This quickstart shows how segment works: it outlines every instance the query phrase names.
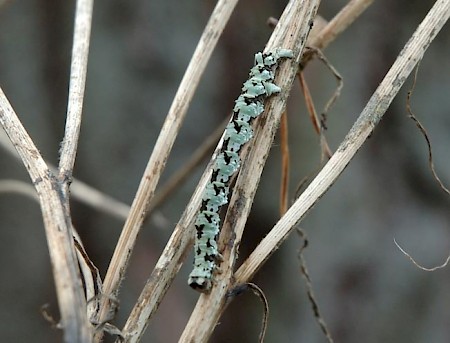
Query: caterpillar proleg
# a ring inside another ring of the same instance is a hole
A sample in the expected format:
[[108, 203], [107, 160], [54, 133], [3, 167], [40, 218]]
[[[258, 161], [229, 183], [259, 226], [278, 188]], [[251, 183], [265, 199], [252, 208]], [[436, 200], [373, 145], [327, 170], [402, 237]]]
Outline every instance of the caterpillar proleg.
[[188, 283], [192, 288], [201, 292], [209, 292], [212, 286], [214, 272], [220, 260], [220, 254], [217, 248], [217, 239], [220, 228], [220, 217], [219, 212], [221, 207], [228, 203], [229, 187], [229, 182], [231, 178], [239, 169], [241, 162], [239, 151], [253, 136], [251, 121], [264, 112], [264, 102], [266, 98], [281, 91], [280, 87], [273, 83], [275, 71], [279, 60], [285, 58], [293, 58], [293, 51], [286, 49], [279, 48], [267, 53], [258, 52], [255, 56], [254, 66], [250, 71], [248, 80], [243, 84], [242, 92], [235, 102], [232, 119], [225, 129], [224, 143], [214, 162], [214, 169], [210, 180], [205, 189], [200, 210], [195, 222], [196, 232], [194, 251], [194, 267], [189, 276]]

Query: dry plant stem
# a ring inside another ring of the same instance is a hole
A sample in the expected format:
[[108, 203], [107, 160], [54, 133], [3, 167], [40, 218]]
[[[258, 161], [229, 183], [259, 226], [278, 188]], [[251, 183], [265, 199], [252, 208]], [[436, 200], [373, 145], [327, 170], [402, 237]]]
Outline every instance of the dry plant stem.
[[327, 339], [329, 343], [333, 343], [334, 342], [330, 332], [327, 327], [326, 323], [324, 319], [320, 313], [319, 306], [313, 291], [312, 280], [311, 280], [304, 255], [304, 251], [309, 244], [305, 232], [301, 228], [297, 228], [297, 232], [302, 240], [303, 240], [303, 244], [299, 250], [298, 254], [298, 258], [300, 263], [300, 271], [305, 281], [306, 285], [306, 289], [308, 298], [311, 305], [311, 308], [318, 323], [322, 331]]
[[320, 135], [321, 131], [321, 124], [316, 111], [309, 88], [304, 77], [303, 72], [299, 72], [298, 74], [298, 78], [304, 97], [306, 100], [306, 107], [308, 111], [310, 119], [317, 134]]
[[341, 33], [350, 25], [372, 4], [374, 0], [351, 0], [326, 26], [319, 34], [311, 39], [311, 46], [321, 49], [325, 48], [327, 46]]
[[[71, 197], [79, 201], [100, 211], [104, 212], [122, 220], [126, 220], [130, 207], [126, 204], [119, 201], [103, 193], [83, 182], [73, 178], [71, 186]], [[0, 131], [0, 146], [12, 156], [20, 160], [20, 156], [18, 156], [16, 151], [3, 131]], [[48, 166], [54, 173], [57, 169], [49, 163], [47, 163]], [[32, 193], [36, 194], [34, 188]]]
[[263, 343], [266, 333], [269, 315], [269, 305], [266, 296], [263, 291], [260, 287], [253, 283], [246, 283], [248, 284], [243, 284], [229, 291], [227, 295], [229, 301], [230, 301], [237, 296], [247, 291], [248, 290], [252, 290], [253, 294], [257, 296], [263, 305], [264, 310], [261, 329], [258, 341], [259, 343]]
[[228, 118], [221, 123], [220, 123], [213, 133], [208, 136], [193, 153], [191, 157], [179, 171], [173, 174], [169, 180], [161, 187], [161, 190], [156, 193], [148, 209], [147, 216], [150, 216], [153, 210], [154, 210], [164, 202], [184, 182], [201, 163], [205, 158], [210, 156], [213, 151], [214, 146], [216, 145], [223, 133], [227, 124], [229, 123], [229, 118]]
[[97, 210], [107, 213], [121, 220], [126, 220], [128, 214], [130, 209], [129, 205], [120, 201], [119, 201], [112, 197], [103, 193], [96, 189], [83, 182], [76, 179], [73, 179], [71, 186], [71, 197], [87, 205], [92, 207]]
[[86, 303], [80, 278], [72, 239], [71, 222], [64, 207], [65, 200], [62, 191], [61, 184], [51, 172], [12, 108], [2, 90], [0, 88], [0, 122], [20, 156], [29, 174], [38, 194], [42, 211], [55, 283], [65, 342], [92, 342], [91, 332], [86, 313]]
[[[93, 5], [93, 0], [77, 0], [76, 6], [70, 77], [69, 92], [65, 131], [60, 153], [60, 157], [58, 181], [60, 188], [62, 204], [65, 211], [67, 222], [71, 224], [70, 214], [69, 191], [76, 155], [79, 137], [85, 88], [92, 17]], [[97, 294], [101, 285], [101, 281], [98, 271], [88, 257], [82, 245], [80, 238], [72, 226], [70, 224], [69, 231], [73, 236], [80, 269], [83, 279], [86, 295], [86, 299], [91, 299]], [[93, 318], [97, 307], [96, 302], [89, 302], [86, 309], [89, 319]]]
[[[320, 33], [311, 37], [310, 41], [308, 41], [308, 46], [318, 49], [323, 49], [329, 45], [336, 37], [350, 26], [373, 2], [375, 0], [352, 0], [320, 31]], [[302, 57], [301, 63], [302, 69], [303, 69], [307, 63], [313, 56], [313, 51], [305, 51]]]
[[[197, 215], [204, 189], [209, 181], [213, 164], [211, 160], [201, 178], [201, 179], [166, 246], [148, 280], [125, 325], [122, 330], [123, 340], [117, 340], [117, 343], [130, 343], [139, 342], [148, 324], [151, 317], [158, 308], [160, 303], [180, 268], [188, 249], [192, 246], [194, 235], [194, 224], [195, 216]], [[215, 152], [216, 155], [220, 148], [220, 143]]]
[[413, 112], [411, 108], [411, 98], [414, 91], [417, 79], [417, 76], [419, 68], [419, 63], [415, 71], [414, 76], [413, 84], [410, 90], [408, 91], [406, 108], [408, 112], [408, 117], [414, 122], [426, 141], [428, 150], [428, 163], [429, 167], [434, 179], [438, 184], [441, 190], [445, 192], [448, 195], [450, 195], [450, 191], [444, 184], [437, 173], [435, 169], [433, 158], [432, 147], [431, 142], [428, 136], [427, 132], [425, 128]]
[[288, 190], [289, 186], [290, 155], [289, 153], [288, 132], [288, 124], [287, 111], [284, 112], [281, 117], [280, 126], [280, 139], [282, 160], [281, 167], [281, 174], [280, 197], [280, 217], [287, 211], [288, 205], [289, 194]]
[[435, 266], [430, 268], [425, 267], [421, 265], [408, 253], [399, 245], [395, 238], [394, 239], [394, 243], [401, 252], [418, 268], [424, 271], [429, 272], [433, 272], [439, 269], [446, 268], [450, 261], [450, 255], [448, 256], [447, 257], [445, 261], [440, 265]]
[[[125, 220], [129, 210], [129, 206], [116, 200], [85, 184], [75, 179], [71, 186], [71, 195], [76, 199], [100, 211], [108, 213], [117, 218]], [[0, 193], [12, 193], [24, 195], [38, 202], [39, 202], [39, 198], [34, 187], [27, 182], [16, 180], [0, 180]]]
[[85, 298], [87, 302], [86, 310], [89, 321], [94, 320], [98, 309], [98, 295], [102, 293], [102, 282], [98, 268], [94, 264], [90, 259], [83, 245], [80, 236], [73, 226], [72, 231], [73, 239], [76, 251], [85, 292]]
[[[219, 0], [207, 24], [181, 82], [154, 148], [141, 181], [131, 208], [129, 216], [126, 222], [113, 255], [104, 281], [104, 292], [107, 297], [116, 295], [126, 269], [136, 238], [141, 227], [150, 201], [165, 165], [175, 140], [200, 79], [213, 50], [238, 0]], [[108, 314], [109, 302], [103, 301], [99, 318], [100, 322], [104, 320]]]
[[324, 130], [320, 121], [318, 117], [310, 91], [302, 71], [297, 74], [299, 80], [301, 89], [302, 89], [305, 100], [306, 107], [309, 114], [310, 119], [316, 132], [319, 136], [320, 140], [321, 152], [321, 162], [331, 157], [332, 153], [326, 140], [323, 131]]
[[[163, 252], [160, 257], [140, 296], [129, 317], [122, 331], [123, 338], [116, 342], [138, 342], [142, 336], [151, 316], [157, 309], [162, 299], [179, 269], [185, 257], [187, 250], [192, 244], [194, 233], [194, 221], [198, 211], [205, 186], [210, 181], [214, 157], [209, 163], [202, 176], [198, 185]], [[222, 139], [216, 148], [213, 156], [215, 156], [220, 149], [222, 144]]]
[[0, 180], [0, 195], [4, 193], [8, 193], [24, 195], [38, 202], [39, 198], [34, 187], [29, 184], [25, 182], [11, 179], [11, 180], [7, 179], [4, 179]]
[[72, 175], [78, 143], [81, 121], [87, 69], [88, 56], [91, 26], [92, 20], [93, 0], [78, 0], [76, 6], [76, 10], [73, 42], [68, 104], [66, 122], [65, 133], [60, 152], [59, 176], [63, 183], [63, 191], [67, 194]]
[[280, 245], [305, 215], [335, 181], [377, 125], [408, 76], [450, 16], [450, 0], [438, 0], [434, 5], [416, 31], [400, 53], [393, 65], [371, 98], [355, 123], [336, 152], [312, 182], [288, 211], [261, 242], [254, 251], [238, 270], [235, 275], [236, 284], [248, 282], [261, 266]]
[[261, 175], [265, 162], [268, 156], [279, 121], [286, 104], [287, 96], [295, 78], [300, 57], [310, 30], [310, 25], [316, 14], [320, 1], [306, 0], [302, 1], [290, 1], [284, 11], [266, 47], [266, 51], [273, 50], [276, 46], [294, 50], [295, 60], [287, 62], [281, 64], [275, 82], [282, 90], [282, 94], [267, 101], [266, 116], [257, 121], [254, 140], [246, 158], [243, 158], [244, 163], [237, 179], [224, 222], [220, 239], [219, 248], [223, 257], [223, 261], [220, 265], [220, 272], [216, 276], [215, 284], [209, 295], [201, 295], [180, 339], [179, 342], [206, 342], [214, 329], [226, 304], [226, 295], [233, 281], [234, 266], [243, 231]]

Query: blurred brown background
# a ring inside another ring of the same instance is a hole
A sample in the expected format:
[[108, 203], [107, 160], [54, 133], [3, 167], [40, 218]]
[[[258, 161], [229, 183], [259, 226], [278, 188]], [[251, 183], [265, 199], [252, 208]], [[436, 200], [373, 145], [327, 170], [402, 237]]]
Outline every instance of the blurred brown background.
[[[419, 270], [395, 247], [394, 238], [422, 264], [429, 267], [443, 263], [450, 249], [450, 200], [436, 185], [428, 168], [426, 143], [405, 111], [406, 94], [413, 81], [408, 80], [378, 128], [337, 182], [302, 223], [310, 241], [306, 257], [322, 314], [337, 342], [450, 342], [450, 267], [429, 273]], [[113, 1], [98, 1], [95, 5], [83, 122], [75, 173], [76, 177], [130, 205], [159, 131], [187, 64], [216, 1]], [[0, 85], [47, 161], [56, 164], [64, 127], [75, 1], [17, 0], [0, 4]], [[59, 342], [62, 336], [44, 320], [38, 309], [48, 302], [52, 313], [57, 319], [58, 313], [40, 209], [36, 203], [22, 195], [0, 194], [0, 336], [2, 342]], [[434, 2], [429, 0], [378, 0], [324, 52], [343, 77], [345, 86], [337, 104], [329, 114], [327, 138], [335, 150], [403, 46]], [[238, 5], [211, 60], [195, 97], [160, 184], [185, 163], [196, 148], [228, 114], [252, 63], [254, 53], [262, 50], [271, 32], [265, 23], [269, 16], [279, 17], [287, 1], [252, 0]], [[267, 342], [326, 342], [313, 316], [299, 269], [298, 250], [303, 242], [293, 233], [253, 280], [266, 292], [270, 307]], [[436, 168], [445, 184], [450, 184], [450, 57], [450, 31], [447, 25], [432, 44], [420, 66], [416, 90], [412, 100], [413, 109], [427, 129], [433, 146]], [[185, 206], [206, 162], [159, 210], [167, 219], [168, 226], [156, 227], [149, 222], [143, 229], [120, 295], [121, 305], [116, 324], [122, 326]], [[143, 342], [173, 342], [177, 340], [198, 297], [185, 283], [192, 264], [190, 256], [147, 330]], [[295, 87], [288, 105], [291, 155], [291, 194], [298, 182], [317, 168], [320, 158], [318, 140], [307, 117], [299, 87]], [[280, 170], [279, 145], [276, 141], [265, 170], [244, 238], [241, 255], [243, 259], [277, 220]], [[123, 222], [73, 201], [73, 219], [93, 260], [104, 275]], [[263, 306], [249, 293], [235, 299], [225, 313], [212, 338], [212, 342], [257, 342]], [[334, 90], [335, 81], [323, 65], [314, 61], [307, 68], [306, 75], [318, 108], [322, 107]], [[1, 148], [0, 178], [29, 181], [25, 168]], [[323, 1], [319, 13], [330, 20], [347, 1]]]

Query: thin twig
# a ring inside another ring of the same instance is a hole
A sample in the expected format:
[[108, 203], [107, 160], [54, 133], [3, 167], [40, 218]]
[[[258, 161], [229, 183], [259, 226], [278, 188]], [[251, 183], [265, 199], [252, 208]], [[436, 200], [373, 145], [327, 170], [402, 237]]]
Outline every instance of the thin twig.
[[303, 244], [299, 250], [298, 256], [300, 263], [300, 267], [301, 273], [304, 278], [306, 282], [307, 294], [309, 300], [315, 317], [317, 321], [319, 326], [327, 339], [329, 343], [333, 343], [334, 341], [328, 328], [325, 321], [320, 312], [318, 303], [314, 294], [311, 277], [310, 277], [309, 273], [304, 256], [304, 251], [309, 244], [306, 234], [301, 228], [297, 228], [297, 232], [302, 240], [303, 240]]
[[428, 161], [429, 167], [432, 173], [433, 177], [438, 184], [441, 189], [448, 195], [450, 195], [450, 191], [444, 184], [438, 175], [435, 169], [433, 158], [432, 147], [431, 142], [428, 136], [427, 132], [425, 128], [416, 116], [412, 111], [411, 106], [411, 98], [415, 88], [417, 78], [418, 68], [416, 68], [414, 75], [413, 84], [407, 95], [407, 102], [406, 106], [408, 113], [409, 118], [412, 119], [420, 131], [426, 141], [428, 150]]
[[440, 265], [430, 268], [423, 267], [423, 266], [416, 262], [414, 258], [403, 249], [397, 242], [395, 238], [393, 239], [394, 243], [401, 252], [410, 259], [410, 260], [415, 266], [424, 271], [431, 272], [433, 272], [439, 269], [445, 268], [448, 264], [450, 261], [450, 254], [445, 261], [445, 262]]
[[63, 183], [63, 191], [67, 196], [72, 174], [77, 150], [82, 114], [87, 69], [90, 35], [92, 20], [93, 0], [77, 0], [75, 16], [74, 36], [73, 41], [68, 103], [65, 132], [60, 151], [59, 176]]
[[231, 301], [235, 297], [240, 295], [249, 289], [258, 297], [263, 305], [263, 316], [262, 321], [261, 328], [258, 340], [259, 343], [263, 343], [264, 341], [267, 329], [269, 313], [269, 305], [266, 296], [264, 292], [260, 287], [253, 283], [245, 283], [247, 284], [238, 285], [231, 290], [227, 294], [227, 302]]
[[[434, 178], [439, 185], [442, 190], [448, 195], [450, 195], [450, 191], [442, 182], [437, 174], [435, 170], [433, 159], [431, 142], [426, 131], [424, 127], [412, 111], [411, 106], [411, 98], [414, 91], [417, 79], [418, 69], [418, 65], [415, 70], [412, 87], [408, 92], [407, 97], [407, 103], [406, 105], [408, 113], [409, 118], [413, 120], [419, 129], [421, 133], [424, 137], [426, 141], [428, 149], [428, 158], [429, 166], [432, 172]], [[414, 265], [420, 269], [428, 272], [432, 272], [436, 270], [441, 269], [447, 266], [450, 261], [450, 254], [444, 263], [440, 265], [430, 268], [426, 268], [416, 262], [413, 257], [404, 250], [397, 242], [394, 237], [394, 242], [397, 247], [403, 254], [409, 258]]]
[[303, 90], [306, 106], [310, 115], [310, 119], [313, 124], [314, 128], [320, 139], [321, 151], [321, 163], [327, 160], [331, 157], [332, 153], [325, 136], [324, 132], [326, 129], [326, 119], [329, 111], [340, 95], [343, 85], [343, 79], [340, 74], [326, 58], [320, 50], [316, 48], [307, 48], [313, 51], [312, 56], [317, 57], [331, 72], [336, 79], [338, 83], [337, 87], [331, 97], [327, 102], [320, 116], [320, 120], [315, 108], [309, 88], [303, 74], [303, 70], [299, 70], [298, 76], [302, 90]]
[[[92, 298], [101, 291], [101, 279], [98, 270], [89, 258], [76, 231], [72, 226], [70, 217], [69, 188], [72, 181], [72, 176], [77, 150], [82, 116], [82, 112], [86, 80], [88, 58], [91, 28], [92, 24], [93, 0], [77, 0], [76, 4], [71, 66], [70, 77], [68, 102], [64, 137], [61, 145], [58, 175], [58, 181], [60, 188], [62, 205], [64, 209], [67, 219], [69, 232], [73, 235], [74, 242], [80, 269], [82, 274], [87, 298]], [[98, 304], [92, 302], [87, 305], [85, 301], [83, 310], [87, 312], [88, 319], [93, 319], [98, 309]], [[91, 335], [89, 341], [93, 340]]]
[[446, 0], [438, 0], [434, 5], [400, 53], [393, 65], [373, 95], [346, 137], [332, 157], [316, 177], [288, 211], [261, 242], [249, 257], [241, 266], [235, 274], [236, 283], [243, 283], [248, 282], [270, 256], [280, 245], [305, 215], [333, 184], [379, 122], [406, 79], [438, 33], [450, 16], [450, 2]]
[[[343, 78], [338, 71], [328, 60], [321, 50], [318, 50], [314, 48], [310, 48], [313, 50], [316, 50], [316, 55], [318, 59], [324, 63], [324, 64], [330, 71], [335, 78], [337, 82], [337, 86], [333, 94], [330, 98], [325, 105], [321, 115], [321, 121], [324, 122], [326, 116], [339, 97], [343, 88], [344, 84], [343, 82]], [[322, 123], [322, 127], [324, 126]]]
[[280, 124], [280, 140], [282, 161], [281, 164], [281, 174], [280, 197], [280, 217], [286, 212], [288, 207], [289, 191], [289, 181], [290, 159], [289, 149], [288, 134], [288, 124], [287, 111], [284, 111], [281, 117]]
[[330, 148], [325, 138], [324, 139], [323, 127], [321, 122], [318, 117], [310, 91], [306, 81], [304, 78], [303, 72], [300, 71], [297, 75], [302, 89], [305, 100], [305, 102], [309, 115], [311, 121], [317, 134], [319, 135], [321, 148], [321, 161], [327, 160], [331, 157], [332, 153]]

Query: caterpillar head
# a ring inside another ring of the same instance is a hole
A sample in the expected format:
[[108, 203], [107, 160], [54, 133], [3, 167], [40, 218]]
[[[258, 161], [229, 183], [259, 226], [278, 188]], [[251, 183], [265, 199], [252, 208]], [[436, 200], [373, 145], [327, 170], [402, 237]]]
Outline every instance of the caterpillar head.
[[211, 279], [210, 277], [194, 276], [190, 276], [188, 280], [188, 283], [191, 288], [202, 293], [206, 293], [206, 294], [210, 292], [212, 285]]

